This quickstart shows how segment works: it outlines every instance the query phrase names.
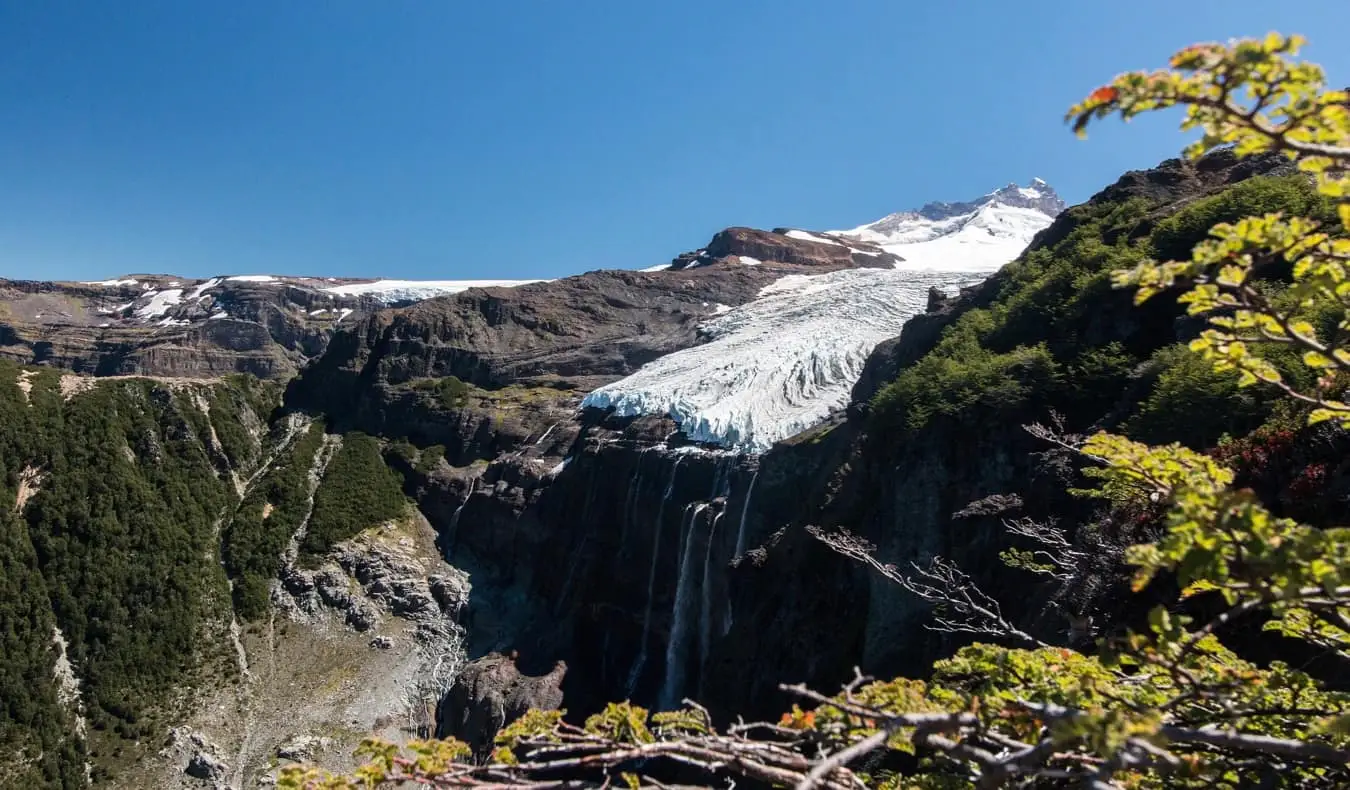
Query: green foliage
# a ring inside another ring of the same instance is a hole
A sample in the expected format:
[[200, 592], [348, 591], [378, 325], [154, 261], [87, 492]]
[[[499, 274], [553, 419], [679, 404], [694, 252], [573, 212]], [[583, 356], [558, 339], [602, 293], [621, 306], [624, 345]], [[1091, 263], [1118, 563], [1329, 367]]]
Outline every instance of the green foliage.
[[0, 471], [4, 472], [0, 482], [0, 752], [6, 756], [0, 764], [0, 787], [64, 788], [83, 787], [84, 743], [73, 734], [73, 720], [58, 698], [55, 680], [54, 621], [45, 581], [40, 572], [26, 523], [11, 505], [17, 494], [21, 470], [37, 459], [41, 437], [39, 422], [34, 419], [34, 409], [16, 385], [19, 367], [0, 360]]
[[1233, 223], [1245, 217], [1279, 212], [1312, 217], [1324, 222], [1335, 221], [1334, 204], [1311, 187], [1306, 177], [1299, 175], [1281, 177], [1252, 179], [1241, 182], [1215, 195], [1192, 202], [1174, 214], [1158, 222], [1150, 235], [1154, 255], [1163, 261], [1189, 256], [1195, 246], [1209, 237], [1212, 228], [1221, 223]]
[[331, 461], [315, 494], [313, 510], [301, 548], [302, 553], [312, 558], [324, 555], [333, 544], [354, 536], [366, 529], [403, 516], [407, 506], [399, 475], [385, 464], [378, 439], [365, 434], [353, 431], [344, 437], [342, 446]]
[[1237, 382], [1230, 377], [1215, 375], [1212, 365], [1199, 358], [1182, 345], [1161, 349], [1152, 360], [1158, 371], [1153, 390], [1124, 427], [1125, 433], [1149, 442], [1174, 440], [1196, 449], [1211, 447], [1224, 435], [1241, 435], [1260, 425], [1269, 414], [1274, 399], [1237, 386]]
[[209, 407], [210, 422], [225, 454], [235, 469], [251, 468], [259, 459], [260, 443], [250, 431], [249, 425], [263, 426], [279, 402], [280, 390], [274, 382], [263, 381], [247, 374], [237, 374], [225, 377], [220, 385], [214, 386], [206, 396]]
[[422, 474], [427, 474], [436, 469], [445, 458], [445, 446], [437, 444], [421, 449], [414, 467], [416, 471]]
[[282, 554], [309, 511], [310, 481], [309, 473], [323, 441], [324, 431], [322, 423], [315, 423], [276, 460], [262, 479], [255, 484], [237, 510], [223, 536], [222, 555], [226, 570], [234, 582], [234, 599], [236, 611], [244, 619], [259, 619], [269, 611], [269, 584], [278, 571]]
[[[0, 608], [0, 699], [0, 741], [35, 756], [17, 787], [83, 786], [85, 745], [73, 735], [72, 710], [55, 702], [53, 633], [59, 627], [81, 695], [68, 704], [81, 708], [90, 725], [88, 750], [95, 780], [135, 753], [136, 745], [156, 738], [175, 702], [174, 687], [217, 658], [210, 635], [225, 600], [224, 581], [216, 562], [215, 527], [230, 495], [207, 456], [202, 416], [190, 400], [146, 380], [105, 382], [64, 401], [55, 372], [30, 371], [28, 397], [13, 384], [18, 370], [0, 365], [0, 495], [12, 502], [23, 470], [30, 498], [21, 513], [0, 507], [0, 585], [7, 586]], [[16, 726], [30, 734], [27, 745], [8, 740]]]
[[541, 739], [551, 742], [557, 742], [556, 731], [566, 711], [543, 711], [532, 709], [500, 731], [495, 737], [495, 744], [512, 749], [524, 741]]
[[413, 386], [417, 389], [425, 391], [432, 395], [438, 404], [445, 409], [458, 409], [467, 405], [469, 395], [475, 390], [471, 385], [452, 375], [447, 377], [418, 380]]
[[587, 718], [583, 728], [587, 732], [600, 736], [617, 743], [641, 744], [654, 742], [655, 738], [648, 726], [649, 712], [645, 709], [627, 702], [608, 704], [604, 710]]
[[911, 430], [919, 430], [937, 416], [957, 415], [979, 405], [995, 413], [1011, 411], [1023, 406], [1031, 393], [1053, 381], [1059, 368], [1043, 345], [1024, 347], [1002, 354], [992, 352], [980, 346], [969, 335], [954, 335], [938, 347], [941, 351], [926, 356], [878, 393], [873, 402], [873, 409], [880, 415]]

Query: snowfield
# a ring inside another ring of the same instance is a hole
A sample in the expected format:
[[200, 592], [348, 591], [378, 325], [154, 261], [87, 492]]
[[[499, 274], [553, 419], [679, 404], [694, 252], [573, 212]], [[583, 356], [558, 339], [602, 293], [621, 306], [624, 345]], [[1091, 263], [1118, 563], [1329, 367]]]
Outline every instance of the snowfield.
[[966, 204], [932, 204], [917, 212], [902, 212], [852, 230], [828, 232], [832, 239], [805, 231], [788, 231], [790, 237], [834, 245], [849, 237], [876, 244], [905, 259], [893, 269], [850, 269], [817, 276], [789, 275], [764, 288], [753, 301], [720, 313], [699, 327], [708, 342], [656, 359], [631, 375], [589, 393], [582, 405], [613, 410], [620, 416], [664, 414], [677, 421], [689, 439], [747, 452], [763, 452], [776, 443], [823, 421], [845, 405], [868, 357], [879, 342], [898, 335], [905, 322], [925, 309], [930, 286], [949, 292], [979, 281], [1019, 255], [1037, 232], [1048, 226], [1064, 204], [1039, 178], [1028, 187], [1009, 186]]
[[541, 281], [537, 280], [400, 280], [389, 279], [366, 283], [345, 284], [321, 289], [327, 292], [348, 296], [363, 295], [371, 296], [387, 304], [402, 301], [415, 301], [459, 293], [472, 288], [503, 287], [513, 287]]

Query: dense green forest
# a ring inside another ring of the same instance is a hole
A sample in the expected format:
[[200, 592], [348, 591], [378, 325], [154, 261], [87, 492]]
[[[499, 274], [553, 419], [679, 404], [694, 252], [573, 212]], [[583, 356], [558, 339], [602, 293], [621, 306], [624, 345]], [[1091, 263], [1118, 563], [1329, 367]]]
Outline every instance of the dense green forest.
[[[1073, 227], [1063, 238], [1033, 250], [1007, 266], [996, 276], [996, 294], [988, 305], [966, 311], [946, 329], [936, 347], [904, 370], [872, 399], [872, 415], [881, 442], [895, 441], [937, 419], [998, 420], [1021, 417], [1023, 409], [1054, 410], [1078, 427], [1112, 409], [1126, 392], [1125, 412], [1111, 414], [1112, 423], [1132, 437], [1150, 442], [1177, 441], [1196, 449], [1212, 448], [1223, 436], [1248, 433], [1269, 418], [1279, 399], [1271, 391], [1240, 388], [1232, 377], [1217, 375], [1210, 365], [1173, 342], [1176, 307], [1160, 303], [1134, 308], [1129, 294], [1111, 291], [1110, 273], [1152, 258], [1185, 257], [1213, 224], [1278, 210], [1335, 223], [1334, 206], [1303, 176], [1255, 177], [1159, 218], [1161, 207], [1141, 197], [1079, 205], [1066, 210]], [[1310, 375], [1291, 351], [1280, 366], [1293, 378]]]
[[333, 458], [315, 495], [313, 512], [301, 548], [303, 555], [311, 559], [324, 554], [333, 544], [351, 537], [368, 527], [400, 517], [406, 511], [407, 501], [403, 491], [403, 480], [384, 461], [379, 440], [363, 433], [353, 432], [345, 435], [341, 448]]
[[[60, 372], [0, 362], [0, 502], [23, 504], [0, 507], [0, 748], [19, 757], [0, 768], [0, 787], [84, 787], [87, 762], [92, 780], [106, 779], [144, 755], [182, 711], [178, 689], [201, 682], [233, 678], [237, 670], [227, 636], [232, 609], [246, 620], [267, 615], [269, 589], [291, 538], [309, 514], [310, 472], [325, 441], [322, 421], [288, 436], [286, 420], [273, 419], [281, 393], [276, 384], [233, 375], [214, 385], [173, 385], [145, 379], [81, 382], [63, 393]], [[318, 491], [306, 551], [312, 558], [336, 542], [405, 512], [401, 479], [382, 462], [380, 442], [371, 436], [352, 434], [336, 454]], [[63, 702], [57, 680], [57, 634], [64, 638], [78, 693]], [[235, 487], [253, 478], [242, 501]]]
[[245, 619], [259, 619], [267, 613], [269, 604], [269, 583], [276, 575], [282, 554], [309, 511], [310, 470], [323, 443], [323, 424], [316, 422], [295, 441], [269, 469], [261, 480], [249, 490], [233, 518], [223, 538], [222, 551], [226, 569], [234, 583], [234, 599], [237, 612]]
[[[147, 380], [107, 381], [62, 393], [60, 372], [0, 363], [0, 501], [22, 504], [0, 508], [0, 720], [0, 749], [25, 757], [7, 764], [0, 785], [23, 787], [75, 787], [84, 785], [86, 757], [94, 780], [108, 776], [154, 741], [176, 714], [174, 689], [209, 675], [229, 674], [234, 666], [223, 646], [229, 615], [227, 583], [219, 563], [219, 529], [235, 498], [230, 471], [247, 472], [261, 452], [256, 432], [275, 405], [276, 387], [240, 377], [190, 391]], [[79, 694], [62, 705], [56, 680], [57, 633], [64, 639]], [[77, 714], [86, 721], [85, 738], [79, 736]]]

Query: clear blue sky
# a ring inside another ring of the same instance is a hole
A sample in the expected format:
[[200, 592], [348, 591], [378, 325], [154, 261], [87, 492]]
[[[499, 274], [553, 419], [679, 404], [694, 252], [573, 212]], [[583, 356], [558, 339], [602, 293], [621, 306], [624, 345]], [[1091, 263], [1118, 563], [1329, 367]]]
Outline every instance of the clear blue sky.
[[253, 272], [422, 278], [558, 276], [592, 269], [651, 266], [700, 245], [725, 225], [848, 227], [931, 200], [967, 199], [1010, 181], [1044, 177], [1072, 202], [1083, 200], [1127, 169], [1149, 166], [1177, 152], [1182, 140], [1167, 117], [1101, 128], [1086, 142], [1076, 141], [1060, 120], [1068, 105], [1121, 70], [1162, 65], [1173, 50], [1189, 43], [1278, 30], [1309, 35], [1309, 57], [1326, 65], [1333, 80], [1350, 81], [1350, 4], [1342, 0], [1119, 0], [956, 0], [952, 2], [743, 0], [283, 0], [0, 0], [0, 277], [79, 280], [147, 270], [192, 276]]

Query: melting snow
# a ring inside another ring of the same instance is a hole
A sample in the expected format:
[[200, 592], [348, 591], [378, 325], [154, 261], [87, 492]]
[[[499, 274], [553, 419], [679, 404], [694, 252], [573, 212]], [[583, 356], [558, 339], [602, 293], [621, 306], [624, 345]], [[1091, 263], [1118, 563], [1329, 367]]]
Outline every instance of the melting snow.
[[756, 266], [761, 265], [762, 261], [758, 259], [749, 256], [741, 255], [738, 257], [741, 264], [752, 266]]
[[641, 269], [640, 271], [645, 272], [654, 272], [666, 270], [670, 268], [672, 264], [668, 263], [658, 265]]
[[111, 279], [102, 281], [83, 281], [82, 284], [108, 287], [129, 286], [137, 285], [139, 281], [132, 279]]
[[136, 316], [142, 319], [151, 319], [158, 318], [181, 301], [182, 289], [168, 289], [161, 292], [151, 291], [145, 295], [151, 298], [149, 302], [136, 310]]
[[339, 314], [336, 320], [337, 322], [341, 321], [353, 312], [353, 309], [349, 308], [342, 308], [341, 310], [337, 311]]
[[791, 238], [838, 246], [846, 246], [837, 241], [823, 237], [801, 230], [789, 230], [785, 235]]
[[512, 287], [541, 281], [539, 280], [445, 280], [441, 281], [395, 280], [390, 279], [366, 283], [347, 284], [324, 288], [327, 292], [343, 295], [369, 295], [385, 303], [401, 301], [414, 301], [459, 293], [472, 288], [501, 287]]
[[189, 295], [188, 299], [197, 299], [201, 297], [206, 290], [213, 288], [221, 282], [221, 278], [212, 278], [195, 287]]
[[264, 283], [276, 282], [280, 278], [270, 275], [238, 275], [225, 278], [230, 281]]

